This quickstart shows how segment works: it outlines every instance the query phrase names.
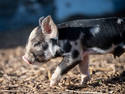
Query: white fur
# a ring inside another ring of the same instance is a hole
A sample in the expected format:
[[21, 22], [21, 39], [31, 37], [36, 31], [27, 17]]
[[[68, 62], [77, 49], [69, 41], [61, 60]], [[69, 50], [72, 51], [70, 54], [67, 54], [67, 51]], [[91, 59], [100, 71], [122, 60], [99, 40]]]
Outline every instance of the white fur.
[[105, 50], [95, 47], [89, 49], [93, 51], [96, 53], [104, 54], [112, 52], [116, 46], [114, 45], [112, 45], [112, 47], [106, 50]]
[[119, 18], [117, 21], [118, 24], [121, 24], [123, 21], [123, 19]]
[[[26, 45], [26, 50], [27, 52], [25, 53], [28, 53], [30, 50], [32, 44], [31, 41], [35, 36], [36, 38], [36, 34], [38, 27], [37, 27], [33, 29], [29, 37], [27, 47]], [[25, 55], [27, 56], [27, 54]]]
[[97, 26], [91, 29], [90, 28], [90, 32], [95, 36], [98, 32], [99, 34], [100, 29], [98, 24]]
[[32, 38], [37, 37], [36, 34], [38, 27], [37, 27], [33, 29], [29, 37], [29, 40], [34, 39]]
[[52, 56], [54, 56], [55, 53], [53, 49], [52, 50], [53, 47], [51, 42], [49, 45], [49, 50]]
[[58, 49], [59, 51], [60, 47], [56, 45], [53, 46], [52, 43], [49, 43], [49, 50], [52, 56], [56, 56], [55, 55]]
[[56, 84], [61, 78], [61, 74], [60, 76], [61, 72], [61, 68], [59, 67], [57, 67], [53, 75], [52, 76], [50, 83], [50, 86], [52, 86]]

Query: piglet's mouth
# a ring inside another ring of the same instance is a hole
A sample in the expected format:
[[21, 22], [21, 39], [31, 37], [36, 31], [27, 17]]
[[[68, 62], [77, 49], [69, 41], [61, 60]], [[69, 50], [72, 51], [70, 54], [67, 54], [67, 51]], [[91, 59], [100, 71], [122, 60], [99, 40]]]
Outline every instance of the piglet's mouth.
[[33, 64], [24, 56], [22, 56], [22, 58], [26, 63], [31, 64]]

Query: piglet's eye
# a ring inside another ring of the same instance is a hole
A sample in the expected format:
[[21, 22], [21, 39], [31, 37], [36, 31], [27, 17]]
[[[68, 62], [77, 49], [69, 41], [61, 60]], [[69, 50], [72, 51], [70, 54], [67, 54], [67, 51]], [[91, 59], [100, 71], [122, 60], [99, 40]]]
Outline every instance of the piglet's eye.
[[40, 42], [36, 42], [35, 44], [34, 42], [34, 47], [40, 45]]

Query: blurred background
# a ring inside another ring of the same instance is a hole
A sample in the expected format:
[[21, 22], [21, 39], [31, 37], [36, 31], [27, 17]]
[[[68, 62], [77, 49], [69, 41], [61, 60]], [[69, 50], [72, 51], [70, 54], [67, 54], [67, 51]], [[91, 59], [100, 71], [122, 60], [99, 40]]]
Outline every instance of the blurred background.
[[75, 19], [79, 19], [83, 18], [84, 19], [88, 18], [92, 18], [112, 16], [124, 16], [125, 14], [125, 0], [13, 0], [0, 0], [0, 31], [16, 29], [24, 27], [38, 25], [38, 21], [39, 17], [44, 16], [51, 15], [56, 22], [59, 23], [63, 21]]
[[[0, 35], [1, 41], [0, 41], [3, 45], [0, 46], [0, 48], [3, 47], [9, 47], [17, 44], [22, 45], [24, 45], [26, 41], [30, 31], [36, 26], [38, 25], [38, 19], [42, 16], [46, 17], [47, 15], [51, 15], [54, 20], [56, 23], [60, 23], [65, 21], [77, 19], [83, 19], [98, 18], [105, 17], [120, 16], [125, 16], [125, 0], [0, 0]], [[12, 40], [10, 41], [12, 42], [7, 42], [6, 44], [6, 40]], [[4, 31], [9, 31], [9, 33], [7, 32]], [[19, 42], [15, 42], [18, 41], [19, 39]]]

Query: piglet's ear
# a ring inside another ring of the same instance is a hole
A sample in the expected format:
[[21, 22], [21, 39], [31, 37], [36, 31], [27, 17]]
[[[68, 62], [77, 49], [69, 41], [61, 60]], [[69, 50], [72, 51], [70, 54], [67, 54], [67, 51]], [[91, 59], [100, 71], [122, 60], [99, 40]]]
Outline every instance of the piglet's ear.
[[42, 22], [44, 18], [43, 15], [40, 19], [39, 17], [39, 24], [41, 27], [42, 23]]
[[49, 38], [53, 38], [57, 37], [57, 28], [51, 17], [52, 16], [48, 16], [42, 20], [42, 26], [41, 24], [42, 32]]

